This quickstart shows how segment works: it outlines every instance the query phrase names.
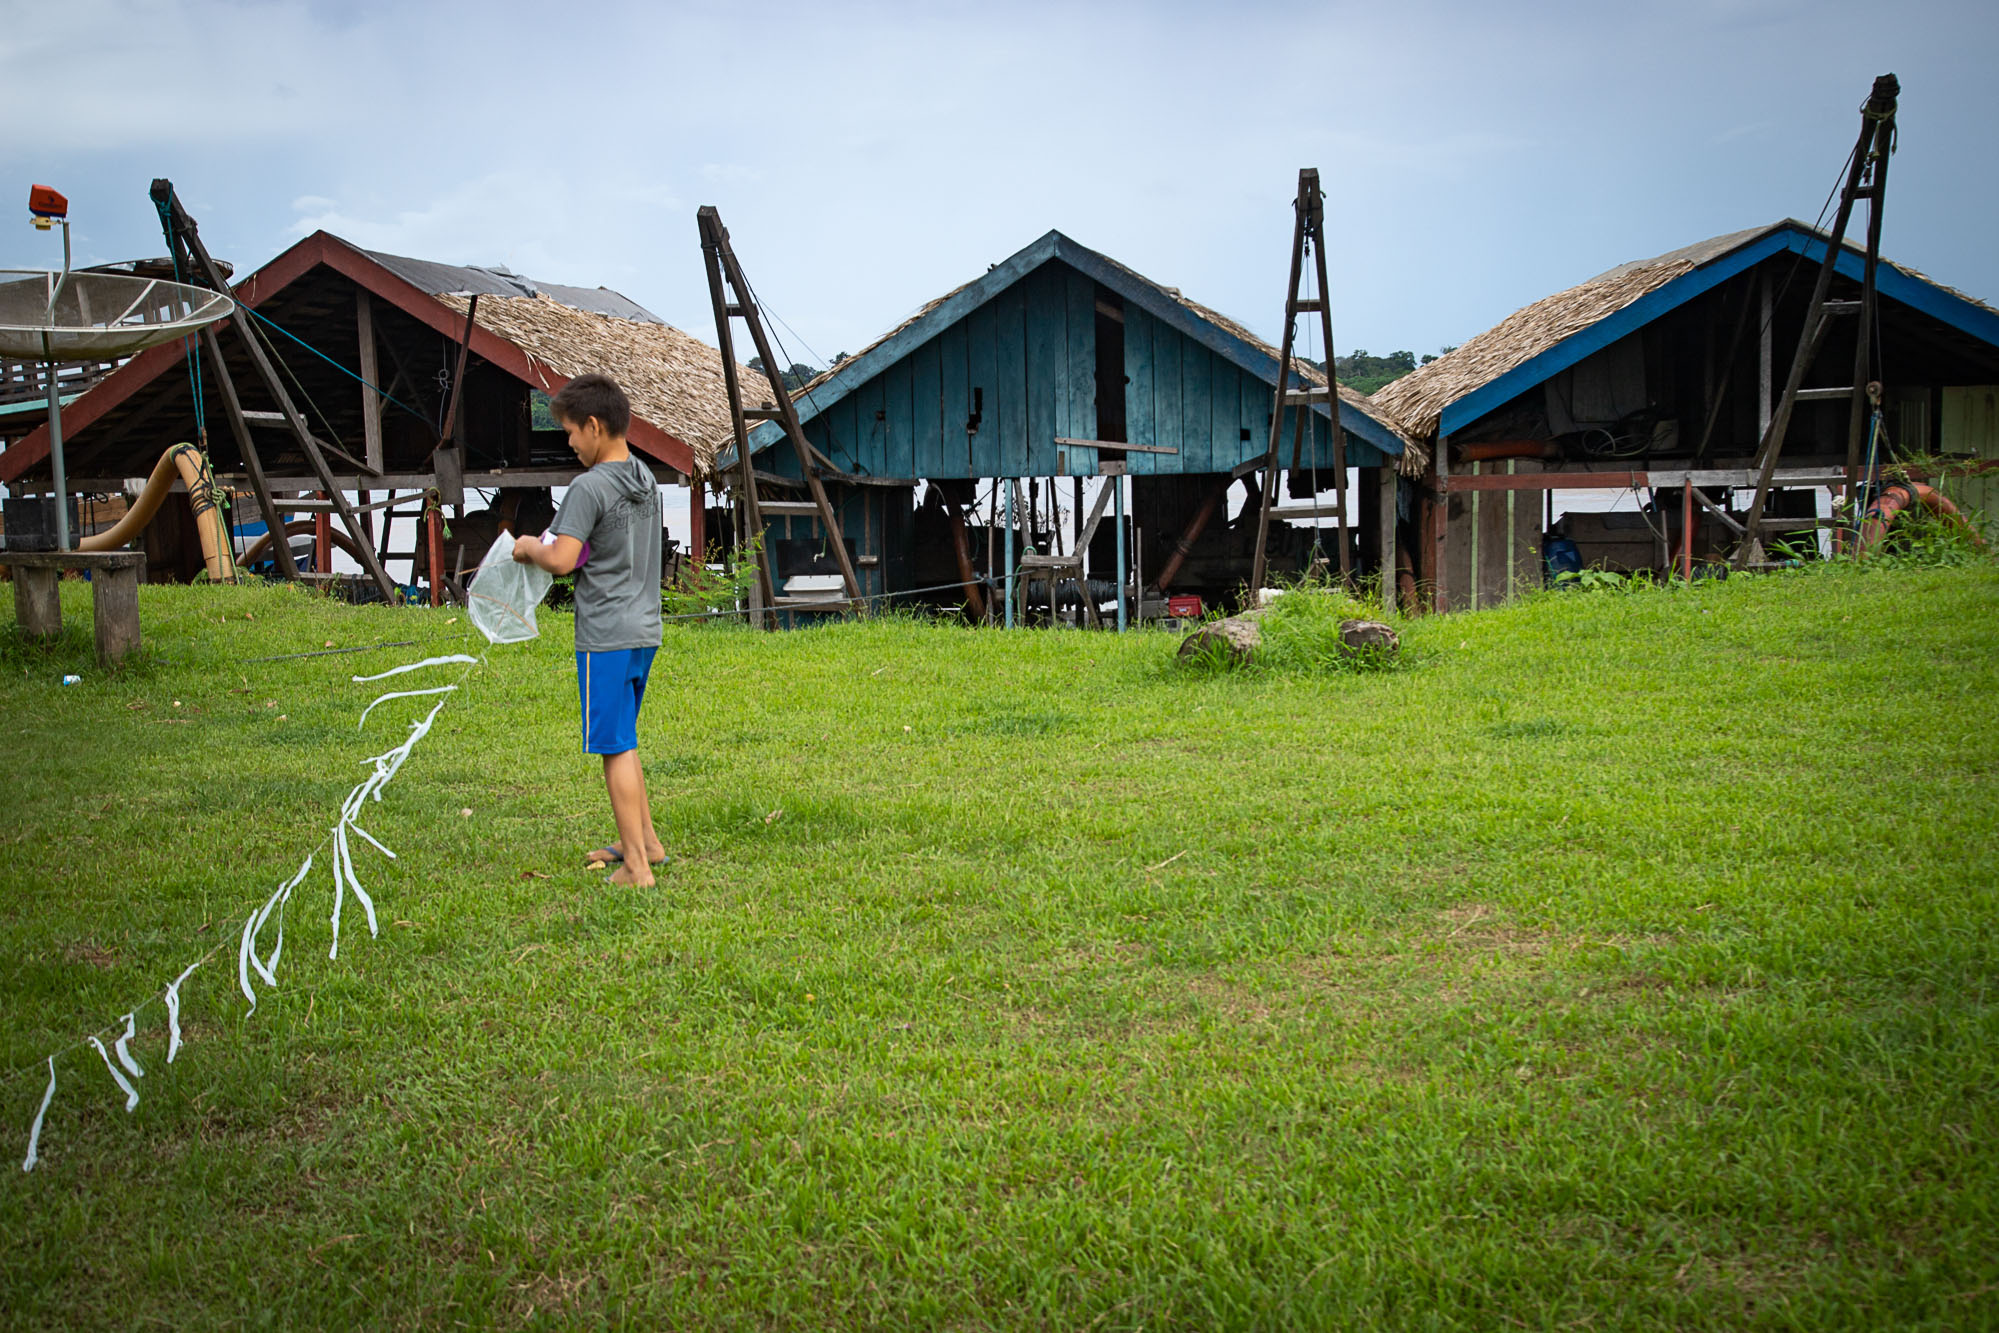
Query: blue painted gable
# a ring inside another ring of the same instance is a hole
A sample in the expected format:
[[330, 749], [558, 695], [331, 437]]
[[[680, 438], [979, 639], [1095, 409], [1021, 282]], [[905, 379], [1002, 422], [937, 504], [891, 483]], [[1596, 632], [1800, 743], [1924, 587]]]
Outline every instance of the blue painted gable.
[[[1275, 352], [1243, 331], [1057, 232], [1052, 231], [978, 279], [936, 301], [897, 330], [800, 391], [795, 402], [809, 440], [839, 468], [857, 475], [897, 479], [1095, 474], [1098, 451], [1056, 442], [1097, 437], [1097, 287], [1113, 292], [1122, 302], [1127, 440], [1176, 452], [1129, 454], [1128, 467], [1136, 475], [1223, 472], [1265, 451], [1276, 368]], [[1404, 442], [1380, 421], [1343, 402], [1350, 464], [1370, 467], [1401, 454]], [[1330, 419], [1321, 406], [1300, 465], [1331, 467]], [[776, 423], [763, 423], [751, 435], [752, 447], [762, 454], [783, 441]], [[788, 449], [777, 449], [764, 465], [786, 473], [796, 468]], [[730, 466], [732, 450], [716, 466]]]
[[[1439, 432], [1448, 436], [1564, 370], [1772, 256], [1792, 252], [1811, 265], [1823, 263], [1829, 238], [1804, 224], [1787, 220], [1752, 236], [1741, 245], [1663, 285], [1447, 405], [1442, 412]], [[1884, 260], [1877, 272], [1877, 288], [1882, 296], [1903, 303], [1999, 349], [1999, 312]], [[1864, 255], [1845, 245], [1835, 260], [1836, 272], [1856, 282], [1863, 278]]]

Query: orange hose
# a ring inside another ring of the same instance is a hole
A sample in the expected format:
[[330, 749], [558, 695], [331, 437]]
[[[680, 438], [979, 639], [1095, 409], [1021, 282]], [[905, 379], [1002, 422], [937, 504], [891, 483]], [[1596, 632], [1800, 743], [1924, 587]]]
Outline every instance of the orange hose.
[[206, 459], [196, 447], [183, 441], [162, 454], [140, 494], [117, 524], [104, 532], [79, 540], [77, 549], [88, 552], [116, 550], [138, 537], [170, 493], [176, 472], [187, 488], [207, 570], [211, 581], [234, 582], [235, 570], [220, 511], [214, 503], [214, 483]]
[[1950, 500], [1932, 487], [1921, 483], [1904, 482], [1893, 484], [1883, 489], [1864, 516], [1855, 552], [1856, 557], [1866, 555], [1885, 535], [1897, 518], [1913, 504], [1918, 504], [1948, 524], [1961, 530], [1982, 547], [1983, 541]]

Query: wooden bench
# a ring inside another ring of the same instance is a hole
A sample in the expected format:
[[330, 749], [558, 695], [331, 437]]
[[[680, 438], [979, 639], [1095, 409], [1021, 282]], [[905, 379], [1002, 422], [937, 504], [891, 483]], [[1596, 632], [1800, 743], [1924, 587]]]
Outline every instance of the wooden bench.
[[116, 664], [140, 645], [140, 629], [137, 589], [146, 554], [135, 551], [89, 552], [67, 551], [34, 552], [9, 550], [0, 552], [0, 563], [14, 570], [16, 618], [24, 633], [32, 637], [55, 637], [61, 633], [62, 615], [58, 589], [59, 574], [66, 570], [88, 570], [91, 574], [95, 636], [99, 661], [107, 666]]

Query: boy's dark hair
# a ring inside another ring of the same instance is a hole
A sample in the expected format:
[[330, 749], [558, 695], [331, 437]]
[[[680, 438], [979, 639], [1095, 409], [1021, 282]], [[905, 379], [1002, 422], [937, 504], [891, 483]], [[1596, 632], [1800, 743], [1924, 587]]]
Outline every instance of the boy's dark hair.
[[609, 435], [622, 438], [628, 433], [631, 415], [630, 401], [623, 391], [609, 376], [594, 372], [580, 375], [570, 380], [551, 400], [551, 411], [558, 421], [580, 425], [592, 417], [596, 418]]

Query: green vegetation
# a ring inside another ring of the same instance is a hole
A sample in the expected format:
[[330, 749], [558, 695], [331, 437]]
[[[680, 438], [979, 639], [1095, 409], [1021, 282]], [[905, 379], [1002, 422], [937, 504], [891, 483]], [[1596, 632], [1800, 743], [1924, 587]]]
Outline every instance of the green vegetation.
[[[595, 766], [578, 753], [568, 618], [474, 670], [365, 823], [400, 859], [356, 853], [383, 927], [371, 941], [349, 902], [338, 961], [326, 959], [330, 879], [321, 865], [292, 901], [279, 985], [247, 1020], [233, 977], [235, 923], [296, 868], [362, 770], [429, 700], [395, 700], [355, 727], [378, 690], [347, 677], [469, 646], [453, 613], [344, 607], [283, 588], [144, 588], [145, 659], [108, 678], [89, 664], [88, 597], [65, 587], [71, 631], [50, 650], [0, 637], [0, 691], [13, 781], [0, 817], [0, 1131], [16, 1163], [43, 1084], [41, 1055], [106, 1025], [218, 941], [223, 950], [186, 985], [187, 1045], [169, 1068], [159, 1005], [141, 1014], [142, 1105], [129, 1117], [94, 1051], [65, 1054], [36, 1173], [0, 1170], [0, 1300], [9, 1325], [845, 1327], [1980, 1327], [1999, 1319], [1999, 800], [1998, 570], [1957, 567], [1829, 568], [1617, 596], [1548, 594], [1497, 611], [1401, 623], [1408, 665], [1394, 672], [1197, 673], [1170, 668], [1171, 636], [954, 629], [895, 619], [774, 635], [717, 627], [669, 629], [646, 703], [645, 759], [670, 863], [653, 891], [614, 889], [579, 863], [610, 831]], [[325, 645], [416, 645], [262, 663]]]
[[[1419, 361], [1415, 354], [1407, 350], [1393, 352], [1385, 356], [1376, 356], [1363, 349], [1357, 349], [1348, 355], [1335, 357], [1336, 374], [1340, 382], [1362, 393], [1371, 394], [1418, 367]], [[1444, 346], [1437, 354], [1423, 354], [1419, 363], [1425, 365], [1454, 350], [1454, 346]], [[1323, 363], [1311, 362], [1322, 371]]]

